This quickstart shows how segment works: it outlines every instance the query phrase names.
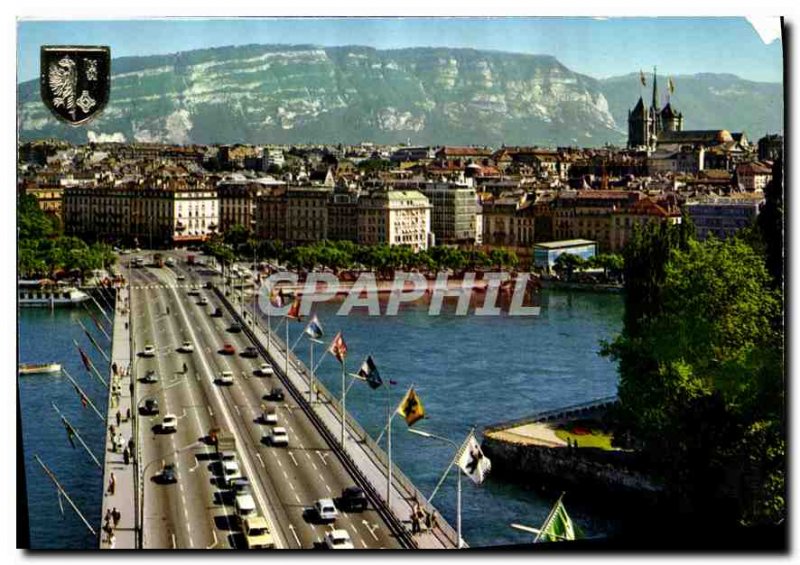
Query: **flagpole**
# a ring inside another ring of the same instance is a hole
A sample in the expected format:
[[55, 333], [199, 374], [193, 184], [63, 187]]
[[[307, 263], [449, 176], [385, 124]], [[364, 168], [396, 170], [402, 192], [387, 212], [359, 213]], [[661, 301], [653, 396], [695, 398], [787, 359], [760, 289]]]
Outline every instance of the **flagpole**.
[[461, 475], [462, 477], [462, 471], [461, 467], [457, 465], [458, 482], [457, 493], [457, 549], [462, 549], [462, 521], [461, 516], [462, 508], [461, 504], [462, 484]]
[[99, 351], [106, 361], [110, 363], [110, 359], [106, 353], [102, 349], [91, 336], [86, 328], [80, 320], [76, 320], [79, 325], [84, 331], [89, 339], [89, 340], [95, 347]]
[[73, 435], [77, 438], [85, 450], [90, 456], [98, 467], [102, 470], [103, 468], [97, 458], [84, 441], [80, 435], [74, 427], [70, 424], [66, 418], [57, 407], [55, 403], [51, 401], [51, 405], [61, 418], [63, 423], [68, 427], [68, 431], [71, 430]]
[[[267, 352], [270, 353], [271, 337], [271, 333], [272, 329], [271, 322], [271, 316], [272, 304], [270, 299], [267, 309], [268, 326], [267, 331]], [[254, 306], [254, 319], [255, 317], [255, 304]]]
[[97, 536], [97, 533], [69, 496], [64, 488], [60, 484], [53, 473], [41, 460], [38, 455], [34, 454], [34, 458], [40, 465], [48, 476], [56, 486], [58, 490], [65, 498], [93, 536]]
[[538, 543], [543, 532], [545, 531], [553, 517], [559, 504], [562, 500], [565, 493], [566, 492], [562, 492], [558, 499], [551, 509], [543, 524], [538, 533], [533, 543]]
[[342, 447], [346, 452], [346, 442], [345, 444], [346, 437], [345, 433], [346, 411], [346, 382], [345, 357], [342, 357], [342, 364], [341, 362], [342, 370], [341, 376], [342, 378], [342, 391], [341, 414], [341, 443]]
[[64, 367], [62, 367], [62, 371], [64, 374], [71, 382], [86, 401], [92, 408], [101, 420], [105, 422], [105, 418], [98, 410], [94, 404], [75, 381]]
[[[87, 357], [89, 356], [84, 353], [89, 363], [90, 369], [90, 373], [94, 374], [107, 389], [108, 387], [108, 383], [104, 380], [95, 367], [93, 362]], [[81, 350], [76, 340], [72, 339], [74, 344], [81, 354]], [[83, 356], [82, 359], [83, 361]]]
[[388, 458], [387, 487], [387, 506], [391, 513], [391, 495], [392, 473], [392, 444], [391, 440], [392, 436], [392, 422], [394, 411], [392, 413], [388, 413], [390, 409], [390, 402], [389, 391], [390, 387], [386, 385], [387, 395], [387, 405], [388, 428], [387, 444]]

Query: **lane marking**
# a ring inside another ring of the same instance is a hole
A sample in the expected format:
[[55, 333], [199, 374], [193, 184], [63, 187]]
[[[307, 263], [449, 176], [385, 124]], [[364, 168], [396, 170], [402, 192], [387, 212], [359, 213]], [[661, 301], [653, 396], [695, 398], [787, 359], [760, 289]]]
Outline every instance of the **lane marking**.
[[177, 549], [176, 537], [174, 533], [171, 534], [172, 544], [172, 549]]
[[214, 416], [214, 414], [211, 406], [209, 405], [207, 405], [208, 412], [210, 417], [213, 418]]
[[326, 460], [327, 454], [323, 455], [323, 453], [319, 451], [316, 451], [317, 454], [325, 465], [326, 466], [328, 465]]
[[256, 453], [256, 456], [261, 464], [262, 467], [265, 467], [265, 464], [260, 454], [258, 453]]
[[289, 523], [289, 528], [299, 548], [303, 547], [302, 546], [298, 536], [293, 525]]
[[206, 546], [206, 550], [214, 548], [217, 545], [218, 541], [215, 530], [213, 522], [212, 523], [212, 528], [211, 532], [214, 540], [214, 543], [209, 546]]
[[292, 460], [293, 461], [295, 466], [299, 466], [295, 458], [293, 453], [291, 452], [289, 452], [289, 455]]

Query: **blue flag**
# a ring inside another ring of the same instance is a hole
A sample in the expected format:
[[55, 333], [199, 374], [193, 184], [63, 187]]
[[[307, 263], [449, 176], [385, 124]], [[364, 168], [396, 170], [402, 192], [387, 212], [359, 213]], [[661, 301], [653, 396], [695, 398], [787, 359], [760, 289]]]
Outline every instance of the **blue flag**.
[[318, 339], [323, 336], [323, 331], [321, 326], [315, 314], [310, 321], [305, 329], [305, 333], [312, 339]]
[[358, 372], [358, 375], [365, 380], [372, 389], [378, 389], [383, 383], [378, 370], [371, 356], [368, 356], [362, 365]]

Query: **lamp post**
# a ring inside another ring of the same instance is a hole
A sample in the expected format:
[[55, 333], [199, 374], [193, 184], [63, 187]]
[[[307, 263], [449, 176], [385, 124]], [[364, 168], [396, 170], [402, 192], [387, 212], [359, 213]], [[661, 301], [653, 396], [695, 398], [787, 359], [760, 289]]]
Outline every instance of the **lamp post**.
[[[445, 476], [449, 472], [456, 459], [459, 450], [461, 446], [450, 439], [427, 432], [410, 428], [408, 428], [408, 431], [414, 434], [427, 438], [437, 440], [448, 443], [454, 447], [456, 452], [445, 473]], [[462, 549], [461, 519], [461, 468], [458, 466], [457, 497], [457, 548]]]

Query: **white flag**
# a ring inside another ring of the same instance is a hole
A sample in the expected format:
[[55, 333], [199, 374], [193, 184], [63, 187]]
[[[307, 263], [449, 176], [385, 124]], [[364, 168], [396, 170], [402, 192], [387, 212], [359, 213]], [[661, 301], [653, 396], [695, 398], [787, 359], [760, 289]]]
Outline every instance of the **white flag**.
[[471, 432], [462, 446], [458, 455], [457, 464], [471, 480], [477, 484], [481, 484], [491, 469], [491, 462], [483, 453], [474, 435]]

